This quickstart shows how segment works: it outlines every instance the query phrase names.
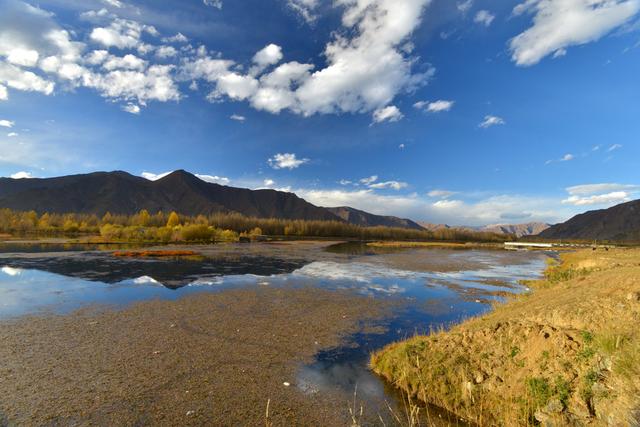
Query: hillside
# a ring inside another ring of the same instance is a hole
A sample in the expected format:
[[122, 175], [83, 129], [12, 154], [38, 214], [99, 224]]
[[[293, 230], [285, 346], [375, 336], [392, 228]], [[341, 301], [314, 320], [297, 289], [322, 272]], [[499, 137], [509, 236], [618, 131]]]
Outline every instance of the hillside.
[[352, 224], [368, 227], [373, 226], [380, 226], [415, 229], [420, 231], [424, 229], [417, 223], [409, 219], [406, 219], [393, 216], [383, 216], [371, 214], [367, 212], [348, 207], [327, 208], [327, 210], [343, 220]]
[[640, 333], [636, 325], [640, 312], [640, 249], [593, 250], [589, 249], [561, 254], [561, 264], [549, 266], [543, 280], [526, 283], [533, 291], [523, 293], [484, 315], [470, 319], [448, 330], [410, 338], [390, 345], [373, 355], [371, 365], [373, 370], [413, 396], [446, 409], [478, 425], [533, 426], [637, 426], [640, 403]]
[[544, 231], [538, 236], [548, 239], [556, 239], [595, 240], [640, 241], [640, 199], [614, 206], [608, 209], [590, 211], [576, 216], [564, 223], [555, 225]]
[[119, 171], [86, 174], [43, 179], [0, 179], [0, 207], [14, 210], [59, 213], [91, 213], [101, 215], [107, 212], [122, 214], [132, 214], [144, 208], [150, 212], [163, 211], [176, 211], [186, 215], [209, 214], [219, 212], [236, 212], [250, 217], [317, 220], [340, 220], [334, 215], [325, 209], [309, 203], [294, 194], [272, 190], [253, 190], [230, 187], [205, 182], [185, 171], [176, 171], [157, 181], [151, 181]]

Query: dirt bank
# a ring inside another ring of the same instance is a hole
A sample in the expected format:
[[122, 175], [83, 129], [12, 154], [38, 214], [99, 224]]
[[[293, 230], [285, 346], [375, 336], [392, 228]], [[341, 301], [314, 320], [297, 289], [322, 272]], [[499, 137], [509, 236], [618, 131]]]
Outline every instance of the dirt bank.
[[[301, 363], [309, 362], [317, 351], [338, 345], [343, 337], [366, 327], [362, 321], [386, 315], [389, 305], [381, 301], [349, 294], [312, 289], [280, 289], [262, 288], [229, 291], [215, 294], [200, 294], [175, 301], [154, 301], [142, 303], [120, 311], [88, 309], [70, 315], [24, 318], [0, 323], [0, 424], [7, 421], [11, 425], [263, 425], [268, 421], [276, 425], [347, 425], [349, 397], [339, 393], [306, 395], [296, 388], [296, 372]], [[269, 401], [269, 419], [265, 414]]]
[[549, 267], [545, 280], [531, 283], [534, 291], [496, 308], [494, 312], [468, 321], [447, 332], [413, 338], [387, 347], [373, 356], [371, 362], [373, 370], [415, 397], [446, 408], [481, 425], [597, 425], [634, 426], [640, 424], [640, 263], [640, 249], [583, 251], [562, 254], [562, 265]]

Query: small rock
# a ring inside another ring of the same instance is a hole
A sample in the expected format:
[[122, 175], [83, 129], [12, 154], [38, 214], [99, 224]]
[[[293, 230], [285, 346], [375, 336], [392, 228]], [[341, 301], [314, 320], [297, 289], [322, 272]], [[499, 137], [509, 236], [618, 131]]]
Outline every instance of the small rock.
[[290, 385], [290, 383], [288, 382], [283, 382], [283, 384], [285, 387], [289, 387]]
[[170, 328], [175, 328], [176, 326], [175, 322], [174, 324], [173, 322], [170, 326]]
[[551, 398], [547, 404], [544, 409], [544, 412], [551, 414], [560, 413], [564, 410], [564, 406], [560, 400], [556, 398]]
[[155, 355], [158, 355], [162, 352], [158, 351], [153, 351], [154, 356]]
[[640, 293], [638, 292], [631, 292], [627, 294], [626, 299], [630, 301], [640, 301]]
[[479, 384], [483, 382], [485, 378], [483, 374], [481, 372], [477, 372], [474, 376], [474, 380], [476, 384]]
[[192, 416], [195, 415], [195, 411], [191, 410], [187, 411], [186, 415], [188, 416]]

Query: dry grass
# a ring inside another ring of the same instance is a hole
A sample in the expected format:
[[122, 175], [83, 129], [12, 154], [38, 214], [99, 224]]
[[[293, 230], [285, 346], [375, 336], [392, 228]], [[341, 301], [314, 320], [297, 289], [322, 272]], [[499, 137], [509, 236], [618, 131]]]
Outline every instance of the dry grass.
[[557, 425], [582, 424], [637, 425], [640, 406], [640, 332], [637, 327], [640, 321], [640, 249], [619, 249], [607, 251], [587, 250], [562, 254], [562, 263], [549, 266], [545, 279], [528, 283], [535, 291], [498, 307], [490, 314], [467, 321], [450, 331], [415, 337], [389, 346], [372, 356], [371, 362], [373, 369], [410, 395], [445, 408], [481, 425], [531, 425], [546, 421]]

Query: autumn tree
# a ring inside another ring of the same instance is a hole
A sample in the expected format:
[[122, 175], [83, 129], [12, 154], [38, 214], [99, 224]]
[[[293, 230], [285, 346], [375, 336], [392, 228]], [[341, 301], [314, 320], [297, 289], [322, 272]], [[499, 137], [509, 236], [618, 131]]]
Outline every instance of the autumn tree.
[[174, 210], [169, 216], [167, 223], [167, 227], [168, 227], [172, 228], [177, 226], [180, 225], [180, 219], [178, 215]]
[[142, 226], [144, 227], [148, 226], [151, 220], [151, 216], [147, 210], [146, 209], [142, 209], [135, 217], [133, 223], [134, 221], [134, 225]]

